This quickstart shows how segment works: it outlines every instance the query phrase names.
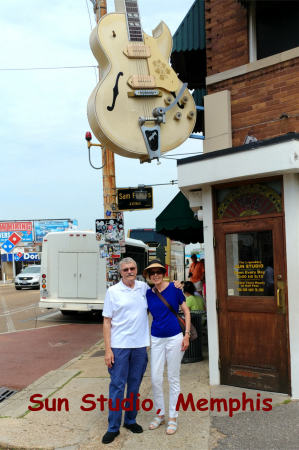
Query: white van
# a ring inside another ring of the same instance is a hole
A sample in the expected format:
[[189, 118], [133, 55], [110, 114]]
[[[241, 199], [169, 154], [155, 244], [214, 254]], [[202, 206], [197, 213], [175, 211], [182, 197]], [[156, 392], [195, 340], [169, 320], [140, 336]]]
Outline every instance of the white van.
[[[41, 263], [40, 301], [38, 307], [52, 309], [60, 309], [62, 313], [68, 314], [72, 311], [99, 311], [103, 309], [104, 300], [106, 292], [106, 258], [100, 258], [100, 248], [95, 232], [73, 230], [61, 232], [51, 232], [46, 235], [43, 240]], [[132, 239], [126, 239], [126, 254], [121, 257], [131, 256], [137, 261], [140, 274], [148, 262], [148, 246], [140, 241]]]

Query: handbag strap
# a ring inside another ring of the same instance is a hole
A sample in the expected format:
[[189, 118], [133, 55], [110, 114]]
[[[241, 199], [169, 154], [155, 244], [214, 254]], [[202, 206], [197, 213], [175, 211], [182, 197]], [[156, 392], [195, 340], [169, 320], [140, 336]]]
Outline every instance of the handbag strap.
[[183, 320], [174, 309], [167, 301], [158, 290], [155, 286], [153, 289], [154, 292], [160, 299], [169, 310], [176, 316], [178, 320], [182, 322]]

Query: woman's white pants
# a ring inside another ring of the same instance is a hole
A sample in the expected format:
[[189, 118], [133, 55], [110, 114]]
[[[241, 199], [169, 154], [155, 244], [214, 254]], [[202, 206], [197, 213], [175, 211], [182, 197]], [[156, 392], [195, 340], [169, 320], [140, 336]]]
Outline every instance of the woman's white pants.
[[180, 390], [180, 373], [181, 361], [184, 353], [181, 349], [184, 334], [180, 333], [179, 334], [168, 338], [158, 338], [151, 335], [151, 373], [152, 389], [156, 413], [160, 409], [159, 415], [164, 415], [165, 413], [164, 397], [163, 392], [163, 377], [165, 362], [167, 362], [169, 391], [169, 417], [174, 418], [178, 417], [178, 412], [176, 410], [176, 406]]

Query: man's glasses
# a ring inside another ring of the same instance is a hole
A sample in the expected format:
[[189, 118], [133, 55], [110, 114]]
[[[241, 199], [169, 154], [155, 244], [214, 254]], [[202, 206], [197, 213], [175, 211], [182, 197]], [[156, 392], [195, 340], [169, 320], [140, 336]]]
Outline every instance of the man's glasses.
[[161, 275], [159, 274], [164, 274], [164, 271], [161, 269], [157, 270], [153, 270], [149, 272], [150, 277], [151, 276], [156, 274]]
[[136, 267], [127, 267], [121, 270], [124, 272], [133, 271], [137, 270], [136, 269]]

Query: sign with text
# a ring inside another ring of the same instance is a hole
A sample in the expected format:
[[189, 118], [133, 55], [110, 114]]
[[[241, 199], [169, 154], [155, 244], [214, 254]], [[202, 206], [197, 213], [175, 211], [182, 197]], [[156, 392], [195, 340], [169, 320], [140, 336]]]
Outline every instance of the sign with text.
[[2, 253], [1, 258], [2, 262], [12, 262], [14, 258], [16, 262], [20, 261], [31, 262], [39, 262], [40, 260], [40, 254], [36, 252], [24, 253], [20, 252], [12, 254], [13, 253], [3, 254]]
[[20, 237], [22, 242], [33, 242], [33, 225], [32, 221], [4, 221], [0, 223], [0, 243], [6, 242], [15, 232]]
[[56, 232], [68, 230], [73, 229], [78, 229], [78, 224], [77, 220], [63, 219], [54, 219], [52, 220], [40, 220], [34, 221], [35, 239], [36, 242], [42, 242], [45, 235], [49, 232]]
[[138, 199], [138, 195], [141, 191], [137, 188], [127, 188], [117, 189], [117, 202], [119, 211], [131, 210], [135, 210], [152, 209], [153, 207], [153, 192], [152, 187], [145, 187], [141, 190], [146, 192], [146, 199], [142, 200]]

